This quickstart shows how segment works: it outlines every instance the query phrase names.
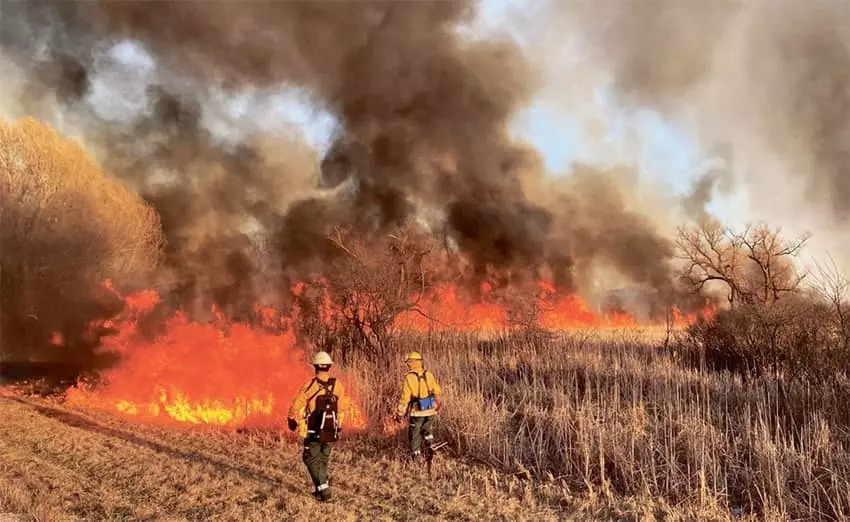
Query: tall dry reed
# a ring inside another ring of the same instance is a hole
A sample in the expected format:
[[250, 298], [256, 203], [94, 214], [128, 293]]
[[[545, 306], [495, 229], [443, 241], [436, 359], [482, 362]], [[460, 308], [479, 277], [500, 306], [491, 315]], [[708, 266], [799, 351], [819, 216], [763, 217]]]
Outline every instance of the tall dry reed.
[[[568, 335], [517, 335], [484, 340], [462, 335], [407, 336], [397, 341], [394, 352], [423, 351], [427, 367], [437, 375], [444, 388], [444, 404], [437, 431], [459, 455], [487, 462], [506, 470], [530, 474], [596, 495], [653, 496], [674, 504], [737, 511], [763, 516], [832, 520], [850, 518], [850, 418], [848, 384], [815, 389], [801, 384], [791, 386], [767, 377], [745, 382], [730, 373], [691, 369], [677, 363], [675, 356], [635, 332], [579, 332]], [[396, 402], [405, 369], [401, 357], [384, 364], [355, 359], [351, 367], [360, 375], [360, 394], [369, 417], [377, 425], [385, 422]]]

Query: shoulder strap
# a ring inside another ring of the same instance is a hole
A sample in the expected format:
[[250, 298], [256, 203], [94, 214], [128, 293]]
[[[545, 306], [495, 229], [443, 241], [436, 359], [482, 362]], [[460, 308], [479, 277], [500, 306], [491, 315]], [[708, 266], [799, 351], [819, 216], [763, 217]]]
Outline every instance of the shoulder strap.
[[337, 378], [329, 378], [328, 383], [328, 387], [326, 387], [328, 393], [330, 394], [334, 394], [334, 390], [336, 379]]
[[307, 404], [308, 406], [310, 401], [311, 401], [319, 394], [323, 387], [317, 378], [313, 378], [305, 391], [309, 391], [313, 384], [319, 384], [319, 388], [316, 391], [316, 392], [309, 396], [307, 400]]
[[415, 371], [411, 370], [409, 370], [407, 375], [406, 378], [410, 376], [408, 375], [414, 375], [417, 381], [417, 392], [418, 394], [418, 390], [421, 386], [421, 384], [419, 382], [419, 376]]
[[430, 396], [431, 392], [427, 382], [427, 375], [428, 371], [424, 370], [422, 375], [420, 375], [414, 371], [410, 370], [407, 375], [412, 374], [417, 378], [417, 395], [421, 396], [421, 387], [423, 379], [424, 381], [427, 394]]
[[[311, 412], [310, 407], [310, 403], [318, 394], [321, 389], [321, 386], [318, 390], [307, 398], [304, 406], [306, 415], [310, 415]], [[312, 378], [304, 391], [305, 395], [309, 391], [312, 386], [318, 382], [316, 378]]]

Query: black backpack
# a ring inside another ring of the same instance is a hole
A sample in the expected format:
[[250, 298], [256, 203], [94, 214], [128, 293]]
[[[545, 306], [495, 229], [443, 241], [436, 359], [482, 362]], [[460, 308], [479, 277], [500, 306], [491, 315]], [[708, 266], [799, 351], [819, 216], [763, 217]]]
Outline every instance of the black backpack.
[[308, 403], [315, 397], [315, 407], [309, 414], [307, 419], [308, 439], [321, 442], [333, 442], [338, 440], [338, 397], [333, 393], [335, 384], [335, 378], [330, 378], [326, 383], [313, 379], [319, 386], [319, 390], [309, 398]]

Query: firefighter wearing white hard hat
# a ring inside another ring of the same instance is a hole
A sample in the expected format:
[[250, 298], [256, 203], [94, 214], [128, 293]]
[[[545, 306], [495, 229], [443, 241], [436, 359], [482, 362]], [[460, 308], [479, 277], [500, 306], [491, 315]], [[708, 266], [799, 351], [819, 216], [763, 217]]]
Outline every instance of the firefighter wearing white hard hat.
[[323, 351], [319, 351], [315, 356], [313, 362], [314, 367], [319, 366], [327, 366], [329, 367], [333, 365], [333, 361], [328, 353]]
[[424, 443], [427, 463], [431, 460], [433, 454], [434, 438], [432, 431], [433, 420], [440, 408], [440, 401], [441, 389], [433, 373], [424, 368], [422, 354], [413, 350], [404, 358], [408, 368], [402, 386], [402, 390], [395, 415], [396, 420], [400, 421], [405, 415], [409, 416], [408, 436], [412, 460], [418, 463], [422, 445]]
[[299, 434], [304, 442], [302, 458], [312, 479], [314, 487], [314, 496], [321, 501], [329, 500], [331, 495], [328, 480], [328, 464], [334, 443], [338, 440], [348, 399], [345, 393], [343, 384], [329, 374], [333, 361], [328, 353], [321, 351], [315, 355], [312, 363], [315, 371], [315, 377], [302, 386], [289, 408], [288, 425], [291, 432], [299, 428]]

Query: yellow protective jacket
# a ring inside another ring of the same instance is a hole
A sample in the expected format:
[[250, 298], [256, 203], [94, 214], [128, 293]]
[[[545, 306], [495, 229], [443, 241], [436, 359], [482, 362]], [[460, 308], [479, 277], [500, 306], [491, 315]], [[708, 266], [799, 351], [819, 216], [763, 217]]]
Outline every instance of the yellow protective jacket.
[[[320, 372], [312, 379], [303, 385], [293, 400], [289, 408], [288, 417], [296, 420], [298, 424], [299, 435], [302, 439], [307, 437], [307, 418], [315, 407], [316, 397], [323, 392], [319, 382], [326, 383], [331, 376], [325, 372]], [[338, 399], [338, 403], [337, 422], [339, 426], [343, 426], [345, 414], [348, 408], [349, 399], [345, 393], [343, 383], [337, 378], [333, 389], [333, 393]]]
[[440, 399], [441, 391], [440, 387], [434, 375], [420, 366], [411, 368], [404, 379], [402, 390], [398, 405], [397, 412], [399, 416], [409, 415], [415, 417], [433, 416], [437, 413], [436, 409], [432, 408], [425, 410], [420, 410], [418, 404], [410, 402], [416, 399], [427, 397], [429, 391], [433, 394], [436, 399]]

